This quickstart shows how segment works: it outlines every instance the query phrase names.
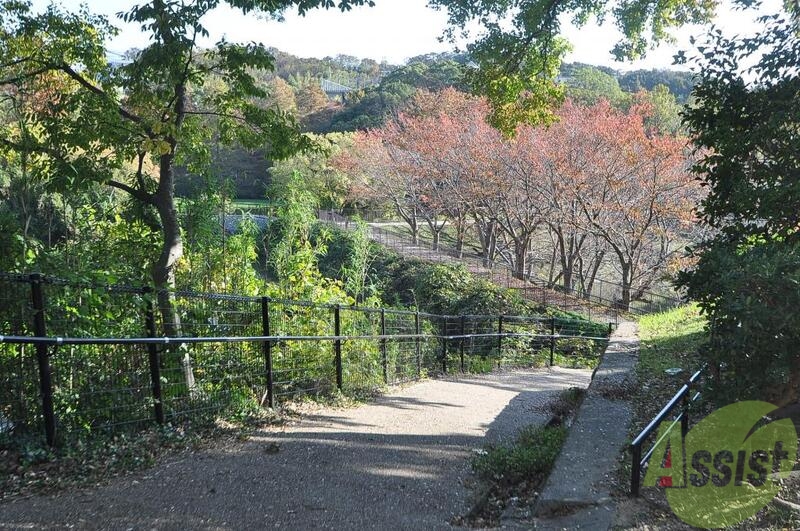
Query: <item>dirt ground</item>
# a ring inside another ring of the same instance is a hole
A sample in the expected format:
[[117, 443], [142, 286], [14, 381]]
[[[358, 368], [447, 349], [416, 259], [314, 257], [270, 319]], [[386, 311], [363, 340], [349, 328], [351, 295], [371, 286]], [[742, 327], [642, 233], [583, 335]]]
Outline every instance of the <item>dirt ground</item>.
[[99, 488], [17, 499], [0, 504], [0, 529], [206, 529], [210, 530], [267, 528], [310, 529], [449, 529], [451, 520], [469, 508], [469, 492], [464, 484], [470, 480], [469, 459], [475, 449], [512, 439], [520, 428], [549, 420], [546, 404], [566, 387], [587, 387], [592, 371], [555, 368], [428, 381], [389, 393], [366, 405], [349, 409], [320, 409], [308, 413], [296, 424], [262, 431], [247, 441], [167, 460], [146, 471], [115, 480]]

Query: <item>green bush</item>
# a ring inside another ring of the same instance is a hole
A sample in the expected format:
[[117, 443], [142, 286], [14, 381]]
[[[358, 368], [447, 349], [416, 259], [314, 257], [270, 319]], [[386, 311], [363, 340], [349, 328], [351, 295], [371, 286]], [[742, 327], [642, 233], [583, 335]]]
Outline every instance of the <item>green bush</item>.
[[688, 284], [690, 296], [696, 299], [712, 325], [712, 332], [703, 354], [710, 363], [714, 377], [709, 384], [710, 391], [722, 402], [738, 399], [766, 399], [777, 403], [798, 398], [800, 382], [800, 358], [797, 347], [800, 342], [800, 268], [800, 242], [773, 242], [760, 242], [747, 248], [718, 245], [708, 249], [701, 259]]
[[486, 451], [473, 459], [472, 466], [474, 471], [484, 479], [505, 486], [510, 486], [538, 478], [546, 477], [554, 463], [566, 438], [567, 428], [563, 426], [548, 427], [530, 426], [521, 430], [514, 445], [508, 446], [489, 447]]

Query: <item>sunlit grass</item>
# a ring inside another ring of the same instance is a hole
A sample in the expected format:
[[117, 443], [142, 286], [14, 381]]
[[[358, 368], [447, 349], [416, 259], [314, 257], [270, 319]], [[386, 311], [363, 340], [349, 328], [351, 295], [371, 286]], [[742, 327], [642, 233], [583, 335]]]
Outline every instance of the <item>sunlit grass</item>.
[[681, 368], [685, 371], [679, 376], [685, 376], [699, 368], [698, 349], [706, 341], [705, 320], [700, 314], [699, 308], [693, 304], [680, 307], [666, 312], [644, 316], [639, 321], [641, 345], [639, 363], [637, 370], [640, 381], [645, 382], [653, 378], [661, 378], [667, 368]]

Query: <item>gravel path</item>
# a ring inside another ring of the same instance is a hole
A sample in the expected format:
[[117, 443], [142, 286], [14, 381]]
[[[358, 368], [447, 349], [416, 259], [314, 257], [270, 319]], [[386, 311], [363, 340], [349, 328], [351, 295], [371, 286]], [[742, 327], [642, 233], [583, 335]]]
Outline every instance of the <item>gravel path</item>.
[[560, 390], [572, 386], [587, 387], [592, 372], [556, 368], [552, 370], [520, 371], [448, 380], [431, 380], [392, 393], [360, 408], [316, 411], [293, 426], [263, 431], [245, 443], [166, 461], [148, 471], [116, 480], [102, 488], [15, 500], [0, 505], [0, 529], [260, 529], [264, 528], [313, 529], [448, 529], [450, 519], [467, 511], [469, 493], [463, 482], [469, 478], [468, 458], [474, 448], [511, 439], [521, 427], [549, 419], [543, 405]]

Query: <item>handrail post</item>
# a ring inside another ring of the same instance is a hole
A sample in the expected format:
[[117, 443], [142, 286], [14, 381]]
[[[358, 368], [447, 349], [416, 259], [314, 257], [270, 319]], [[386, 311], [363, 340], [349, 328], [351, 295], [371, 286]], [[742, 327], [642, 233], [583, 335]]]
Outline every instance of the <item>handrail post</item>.
[[381, 307], [380, 314], [380, 335], [382, 336], [380, 342], [381, 357], [383, 376], [383, 380], [386, 385], [389, 380], [388, 375], [388, 368], [387, 345], [386, 332], [385, 309]]
[[[685, 438], [689, 430], [689, 396], [691, 388], [690, 386], [683, 398], [682, 403], [681, 428], [682, 441]], [[691, 386], [691, 382], [689, 385]]]
[[632, 445], [632, 461], [631, 484], [631, 494], [634, 498], [639, 496], [641, 476], [641, 444]]
[[[55, 417], [53, 399], [53, 392], [52, 375], [47, 344], [37, 344], [36, 348], [40, 382], [40, 386], [46, 441], [50, 447], [55, 446]], [[31, 288], [32, 303], [34, 311], [34, 332], [36, 337], [47, 337], [44, 301], [42, 286], [44, 279], [41, 274], [36, 273], [29, 276]]]
[[334, 308], [334, 335], [337, 337], [334, 341], [334, 352], [336, 375], [336, 381], [337, 389], [341, 390], [343, 385], [342, 353], [341, 348], [341, 339], [338, 337], [341, 335], [340, 310], [340, 305], [337, 304]]
[[[272, 343], [270, 340], [264, 340], [263, 347], [267, 384], [266, 394], [267, 400], [268, 408], [274, 408], [274, 381], [273, 366]], [[271, 337], [271, 332], [269, 309], [269, 297], [262, 297], [261, 301], [262, 311], [262, 332], [265, 337]], [[263, 406], [263, 397], [262, 404]]]
[[[151, 386], [154, 403], [154, 413], [156, 422], [160, 425], [165, 424], [165, 419], [163, 405], [163, 395], [161, 383], [160, 363], [161, 365], [160, 355], [156, 344], [147, 344], [151, 382]], [[156, 329], [153, 294], [153, 289], [149, 287], [145, 287], [142, 292], [146, 297], [145, 324], [148, 337], [155, 338], [157, 334]]]

